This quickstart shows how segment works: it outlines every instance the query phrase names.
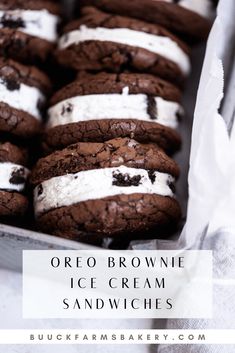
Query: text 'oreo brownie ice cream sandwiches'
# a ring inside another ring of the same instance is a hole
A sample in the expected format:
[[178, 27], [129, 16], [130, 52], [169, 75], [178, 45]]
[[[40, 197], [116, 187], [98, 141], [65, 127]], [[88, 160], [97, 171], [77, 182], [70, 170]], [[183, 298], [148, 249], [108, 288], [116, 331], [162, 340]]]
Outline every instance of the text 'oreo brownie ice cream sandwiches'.
[[[144, 231], [175, 228], [181, 214], [179, 205], [174, 196], [174, 180], [178, 177], [179, 169], [175, 162], [154, 145], [144, 145], [128, 138], [124, 139], [119, 138], [103, 143], [79, 143], [68, 147], [39, 160], [32, 172], [31, 183], [36, 187], [34, 191], [34, 199], [35, 213], [40, 229], [49, 233], [74, 239], [78, 238], [81, 231], [96, 233], [101, 236], [114, 236], [124, 232], [131, 233]], [[154, 237], [159, 233], [152, 233]]]
[[180, 103], [181, 93], [175, 86], [154, 76], [143, 74], [112, 74], [102, 73], [95, 76], [90, 76], [73, 82], [63, 88], [54, 95], [51, 100], [51, 105], [48, 111], [48, 118], [47, 129], [43, 138], [43, 146], [45, 151], [48, 152], [65, 147], [71, 144], [81, 141], [99, 142], [118, 137], [129, 137], [141, 142], [154, 142], [169, 153], [179, 149], [181, 140], [175, 129], [178, 123], [178, 119], [183, 113]]
[[0, 57], [0, 133], [5, 133], [24, 138], [30, 138], [35, 135], [41, 130], [42, 118], [42, 111], [44, 107], [46, 95], [50, 93], [51, 89], [51, 85], [47, 76], [36, 68], [31, 66], [25, 66], [12, 60], [5, 60]]
[[59, 6], [55, 3], [45, 0], [40, 0], [36, 1], [32, 0], [2, 0], [0, 3], [0, 54], [3, 56], [10, 57], [24, 63], [32, 63], [45, 61], [49, 54], [53, 50], [57, 37], [57, 28], [59, 21]]
[[64, 28], [64, 33], [59, 41], [59, 49], [56, 53], [56, 57], [60, 64], [79, 70], [90, 70], [94, 71], [107, 70], [118, 72], [128, 70], [154, 74], [175, 83], [181, 83], [188, 74], [190, 70], [189, 48], [176, 37], [162, 27], [152, 24], [131, 18], [108, 14], [91, 7], [87, 7], [82, 9], [82, 17], [78, 20], [73, 21]]
[[80, 0], [80, 6], [94, 6], [110, 13], [124, 16], [128, 16], [156, 24], [163, 26], [173, 33], [185, 40], [191, 43], [206, 39], [209, 33], [211, 25], [210, 21], [206, 18], [210, 16], [213, 9], [213, 0], [133, 0], [129, 1], [125, 0]]
[[4, 218], [11, 217], [22, 216], [26, 212], [28, 205], [28, 199], [24, 194], [26, 186], [26, 182], [29, 174], [29, 170], [25, 166], [27, 162], [27, 156], [24, 150], [22, 150], [16, 146], [8, 142], [0, 143], [0, 221]]

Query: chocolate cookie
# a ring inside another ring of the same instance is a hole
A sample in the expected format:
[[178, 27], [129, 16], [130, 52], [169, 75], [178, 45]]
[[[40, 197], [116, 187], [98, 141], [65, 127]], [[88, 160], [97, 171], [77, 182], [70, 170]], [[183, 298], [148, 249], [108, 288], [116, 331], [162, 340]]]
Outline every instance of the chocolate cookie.
[[210, 21], [206, 17], [211, 14], [213, 7], [209, 0], [145, 0], [144, 2], [141, 0], [133, 0], [129, 1], [123, 0], [81, 0], [80, 2], [81, 6], [94, 6], [110, 13], [133, 17], [142, 20], [163, 26], [169, 30], [190, 43], [199, 41], [207, 38], [211, 25]]
[[178, 134], [174, 129], [177, 127], [178, 119], [183, 113], [182, 109], [179, 103], [181, 96], [180, 90], [169, 83], [151, 75], [143, 74], [108, 74], [102, 73], [95, 76], [84, 77], [84, 79], [76, 80], [56, 93], [52, 98], [50, 104], [51, 106], [48, 111], [48, 120], [47, 129], [43, 138], [43, 146], [45, 151], [48, 152], [59, 149], [79, 141], [88, 141], [95, 142], [106, 141], [113, 138], [120, 137], [130, 137], [142, 142], [154, 142], [167, 151], [172, 152], [176, 150], [180, 147], [180, 138]]
[[5, 133], [24, 138], [30, 138], [40, 132], [42, 115], [45, 103], [45, 97], [51, 92], [51, 85], [47, 76], [36, 68], [31, 66], [25, 66], [12, 60], [5, 60], [0, 57], [0, 132]]
[[27, 179], [29, 174], [29, 170], [25, 166], [27, 162], [27, 153], [16, 146], [9, 143], [0, 143], [0, 220], [7, 217], [15, 217], [24, 215], [28, 207], [28, 200], [24, 193], [26, 186]]
[[25, 63], [34, 64], [38, 62], [44, 62], [47, 58], [54, 48], [55, 43], [57, 39], [57, 28], [59, 21], [59, 5], [46, 0], [33, 1], [33, 0], [4, 0], [0, 2], [0, 55], [3, 56], [12, 58]]
[[39, 226], [42, 231], [72, 239], [79, 239], [81, 232], [93, 233], [101, 237], [106, 236], [113, 237], [125, 233], [129, 234], [152, 231], [152, 236], [158, 237], [157, 229], [174, 228], [180, 218], [180, 207], [174, 196], [174, 180], [179, 176], [179, 169], [175, 162], [171, 159], [160, 149], [154, 145], [142, 145], [133, 140], [119, 138], [103, 143], [79, 143], [68, 147], [62, 151], [58, 151], [38, 161], [31, 175], [31, 183], [35, 186], [34, 197], [35, 214]]
[[184, 43], [161, 26], [122, 16], [108, 14], [91, 7], [87, 7], [82, 9], [82, 17], [78, 20], [72, 22], [65, 27], [56, 52], [55, 56], [59, 63], [77, 70], [89, 70], [94, 71], [107, 70], [115, 72], [122, 72], [124, 69], [137, 72], [151, 73], [175, 83], [182, 83], [190, 70], [189, 49]]
[[0, 143], [0, 163], [8, 162], [16, 164], [18, 164], [26, 166], [28, 161], [28, 154], [26, 150], [22, 148], [20, 148], [16, 146], [11, 143], [7, 142], [2, 142], [4, 143]]

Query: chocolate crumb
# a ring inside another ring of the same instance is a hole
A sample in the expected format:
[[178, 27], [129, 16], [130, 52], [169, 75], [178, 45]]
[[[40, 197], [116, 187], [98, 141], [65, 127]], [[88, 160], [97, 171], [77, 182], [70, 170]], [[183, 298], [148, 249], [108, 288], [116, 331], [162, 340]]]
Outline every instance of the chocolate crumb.
[[12, 184], [17, 185], [21, 184], [25, 182], [25, 177], [24, 168], [20, 168], [16, 170], [11, 173], [11, 177], [9, 181]]
[[9, 78], [6, 78], [2, 79], [2, 81], [9, 91], [19, 90], [20, 88], [20, 83], [17, 81], [13, 79]]
[[41, 99], [39, 99], [37, 103], [37, 107], [42, 116], [44, 115], [45, 111], [45, 101]]
[[66, 104], [68, 105], [63, 105], [61, 113], [62, 117], [65, 113], [71, 113], [73, 110], [73, 105], [70, 103]]
[[176, 191], [175, 184], [172, 182], [168, 182], [168, 185], [172, 192], [175, 193]]
[[156, 120], [157, 118], [157, 105], [154, 97], [150, 96], [148, 96], [147, 101], [147, 112], [151, 119], [152, 120]]
[[1, 19], [0, 18], [0, 23], [1, 23], [3, 27], [14, 29], [21, 28], [25, 28], [25, 24], [23, 20], [20, 18], [15, 18], [9, 15], [5, 15], [7, 14], [3, 15]]
[[42, 183], [41, 185], [40, 183], [37, 189], [37, 196], [38, 196], [42, 195], [43, 191]]
[[148, 174], [149, 178], [150, 179], [152, 184], [154, 184], [155, 180], [156, 180], [156, 176], [154, 171], [152, 170], [148, 170]]
[[132, 177], [128, 174], [124, 174], [117, 172], [113, 172], [113, 180], [112, 185], [118, 186], [122, 187], [122, 186], [126, 187], [133, 186], [139, 186], [141, 183], [141, 175], [137, 175]]

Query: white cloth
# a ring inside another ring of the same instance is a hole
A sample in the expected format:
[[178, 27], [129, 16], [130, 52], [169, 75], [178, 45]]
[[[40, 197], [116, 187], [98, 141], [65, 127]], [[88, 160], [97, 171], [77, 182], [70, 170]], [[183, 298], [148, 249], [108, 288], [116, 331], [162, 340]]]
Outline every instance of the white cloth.
[[[235, 9], [235, 4], [233, 0], [221, 0], [218, 9], [218, 16], [215, 22], [208, 42], [207, 51], [201, 78], [194, 118], [189, 178], [189, 197], [187, 221], [179, 242], [178, 246], [187, 248], [213, 250], [214, 261], [213, 266], [213, 318], [209, 320], [180, 320], [168, 320], [166, 327], [170, 329], [235, 329], [235, 307], [234, 303], [235, 293], [235, 203], [235, 145], [234, 127], [229, 137], [228, 129], [231, 125], [232, 116], [221, 116], [218, 112], [223, 95], [224, 87], [224, 69], [229, 64], [224, 59], [230, 55], [226, 43], [231, 42], [230, 33], [235, 39], [235, 32], [233, 20], [233, 16]], [[163, 345], [158, 347], [158, 353], [234, 353], [234, 347], [217, 345]], [[235, 110], [231, 108], [222, 110], [225, 114]], [[231, 105], [235, 102], [226, 103]]]
[[[235, 285], [231, 282], [235, 280], [235, 229], [220, 229], [218, 232], [205, 236], [200, 247], [198, 248], [207, 249], [213, 249], [214, 261], [213, 265], [214, 269], [213, 275], [214, 279], [213, 292], [213, 319], [189, 320], [177, 319], [179, 320], [168, 320], [167, 325], [168, 329], [235, 329], [235, 308], [234, 304], [235, 292]], [[234, 346], [230, 345], [197, 345], [161, 345], [158, 349], [158, 353], [223, 353], [234, 353]], [[230, 283], [224, 281], [226, 278]]]

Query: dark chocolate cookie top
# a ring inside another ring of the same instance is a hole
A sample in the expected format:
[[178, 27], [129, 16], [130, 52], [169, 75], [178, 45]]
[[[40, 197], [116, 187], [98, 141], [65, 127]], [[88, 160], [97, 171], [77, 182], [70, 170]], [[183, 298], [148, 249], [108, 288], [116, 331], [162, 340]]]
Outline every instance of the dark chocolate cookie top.
[[21, 9], [26, 10], [40, 10], [44, 9], [53, 14], [58, 15], [60, 14], [60, 5], [55, 2], [50, 1], [46, 0], [37, 0], [39, 1], [33, 0], [1, 0], [0, 5], [0, 10], [4, 11], [11, 10]]
[[118, 14], [124, 16], [128, 16], [163, 26], [175, 34], [191, 42], [206, 39], [210, 30], [211, 25], [209, 21], [198, 14], [183, 7], [176, 4], [169, 3], [164, 1], [146, 0], [144, 2], [141, 0], [133, 0], [129, 1], [125, 0], [81, 0], [80, 2], [81, 6], [94, 6], [113, 14]]
[[5, 162], [9, 162], [25, 166], [27, 165], [28, 156], [26, 150], [18, 147], [8, 142], [1, 143], [0, 141], [0, 163]]
[[53, 177], [88, 170], [103, 168], [107, 168], [118, 167], [123, 165], [132, 168], [140, 168], [148, 170], [151, 178], [152, 171], [157, 171], [170, 174], [177, 178], [179, 175], [179, 170], [178, 165], [159, 148], [153, 144], [141, 144], [129, 138], [118, 138], [102, 143], [77, 143], [66, 148], [61, 151], [57, 151], [46, 157], [39, 160], [32, 171], [31, 178], [31, 182], [34, 186]]
[[42, 145], [45, 154], [49, 154], [56, 150], [60, 150], [72, 144], [76, 144], [78, 142], [102, 142], [117, 138], [118, 137], [127, 138], [131, 138], [141, 143], [153, 143], [164, 149], [168, 154], [172, 155], [174, 152], [179, 150], [181, 145], [181, 139], [177, 131], [166, 126], [161, 125], [156, 122], [149, 122], [133, 119], [105, 119], [101, 120], [93, 120], [71, 124], [56, 126], [53, 128], [46, 130], [43, 136], [43, 141]]
[[159, 96], [167, 100], [179, 102], [181, 98], [181, 91], [176, 87], [170, 83], [152, 75], [144, 74], [131, 74], [127, 73], [121, 74], [114, 74], [102, 73], [93, 76], [87, 77], [77, 80], [66, 86], [54, 94], [50, 102], [51, 107], [59, 102], [72, 97], [93, 94], [109, 94], [114, 93], [121, 94], [126, 86], [129, 88], [129, 94], [145, 94], [149, 96]]
[[29, 86], [35, 87], [41, 90], [46, 95], [50, 94], [52, 88], [51, 83], [47, 75], [35, 67], [33, 66], [26, 66], [9, 59], [0, 58], [0, 78], [5, 84], [8, 90], [14, 90], [19, 89], [20, 84], [22, 83]]

